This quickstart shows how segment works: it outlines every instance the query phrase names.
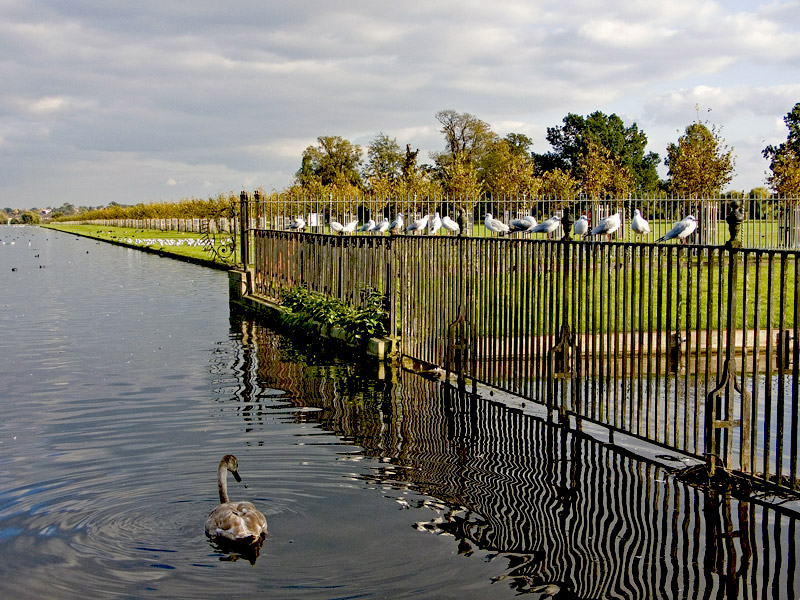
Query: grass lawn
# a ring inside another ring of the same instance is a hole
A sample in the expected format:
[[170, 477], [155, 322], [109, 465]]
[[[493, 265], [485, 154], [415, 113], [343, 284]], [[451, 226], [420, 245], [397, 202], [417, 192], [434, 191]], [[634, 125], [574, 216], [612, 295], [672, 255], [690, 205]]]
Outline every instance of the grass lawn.
[[[222, 260], [205, 245], [206, 237], [203, 233], [191, 232], [167, 231], [106, 226], [52, 223], [43, 226], [48, 228], [73, 234], [123, 245], [203, 264], [217, 268], [228, 268], [235, 262], [236, 256], [229, 262]], [[216, 234], [217, 247], [219, 251], [220, 241], [228, 237], [223, 234]]]

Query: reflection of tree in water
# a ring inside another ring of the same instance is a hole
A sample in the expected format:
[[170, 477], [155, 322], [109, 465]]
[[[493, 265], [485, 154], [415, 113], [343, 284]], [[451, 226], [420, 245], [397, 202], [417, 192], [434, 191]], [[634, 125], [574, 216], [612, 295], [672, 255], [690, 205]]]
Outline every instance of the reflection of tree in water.
[[[386, 369], [382, 378], [375, 363], [360, 366], [333, 356], [317, 345], [298, 344], [243, 319], [241, 355], [234, 362], [240, 380], [234, 398], [243, 405], [242, 417], [257, 421], [273, 407], [313, 407], [319, 410], [295, 412], [297, 421], [311, 421], [363, 448], [363, 454], [380, 460], [364, 478], [391, 488], [409, 489], [439, 501], [423, 500], [415, 508], [437, 511], [438, 517], [415, 524], [418, 530], [453, 536], [461, 554], [508, 561], [502, 580], [521, 593], [561, 598], [737, 597], [739, 589], [754, 598], [767, 580], [783, 593], [796, 587], [797, 570], [792, 555], [794, 520], [761, 506], [729, 498], [721, 509], [700, 491], [677, 482], [662, 465], [632, 459], [592, 438], [482, 398], [457, 392], [452, 386], [404, 371]], [[748, 571], [754, 553], [778, 554], [781, 560], [762, 560], [759, 573]], [[756, 525], [757, 520], [772, 521], [771, 531]]]

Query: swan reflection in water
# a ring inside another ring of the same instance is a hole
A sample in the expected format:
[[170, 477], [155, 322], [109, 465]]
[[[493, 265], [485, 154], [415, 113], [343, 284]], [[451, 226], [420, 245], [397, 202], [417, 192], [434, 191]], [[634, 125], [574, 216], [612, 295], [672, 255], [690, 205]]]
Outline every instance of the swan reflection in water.
[[240, 502], [230, 501], [227, 492], [227, 473], [231, 472], [237, 482], [242, 481], [238, 471], [238, 462], [235, 456], [228, 454], [223, 457], [218, 466], [218, 475], [217, 479], [220, 502], [207, 517], [205, 525], [205, 532], [215, 546], [227, 555], [222, 560], [237, 560], [244, 557], [254, 565], [267, 531], [267, 522], [265, 517], [252, 503], [244, 501]]

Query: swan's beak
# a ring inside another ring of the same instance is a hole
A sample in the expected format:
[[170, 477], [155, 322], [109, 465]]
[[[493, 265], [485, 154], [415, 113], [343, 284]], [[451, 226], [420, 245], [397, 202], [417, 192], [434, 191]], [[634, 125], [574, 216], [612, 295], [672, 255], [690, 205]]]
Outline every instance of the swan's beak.
[[232, 471], [233, 476], [235, 479], [237, 483], [242, 481], [241, 480], [240, 475], [239, 476], [238, 471]]

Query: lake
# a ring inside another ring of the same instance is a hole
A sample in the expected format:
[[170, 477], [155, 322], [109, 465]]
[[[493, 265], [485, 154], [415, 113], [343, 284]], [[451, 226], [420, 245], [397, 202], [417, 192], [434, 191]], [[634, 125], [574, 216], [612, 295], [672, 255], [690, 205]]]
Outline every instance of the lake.
[[[776, 504], [710, 496], [675, 479], [670, 467], [684, 465], [680, 457], [633, 445], [635, 452], [623, 452], [595, 437], [549, 425], [538, 408], [483, 390], [477, 398], [440, 382], [329, 350], [313, 339], [280, 334], [229, 309], [226, 273], [44, 229], [1, 226], [0, 239], [0, 598], [512, 598], [527, 592], [534, 598], [797, 598], [800, 592], [796, 519]], [[215, 546], [204, 536], [204, 519], [217, 502], [216, 465], [226, 452], [237, 455], [242, 482], [228, 481], [231, 498], [252, 501], [267, 515], [270, 529], [258, 555], [240, 556]]]

